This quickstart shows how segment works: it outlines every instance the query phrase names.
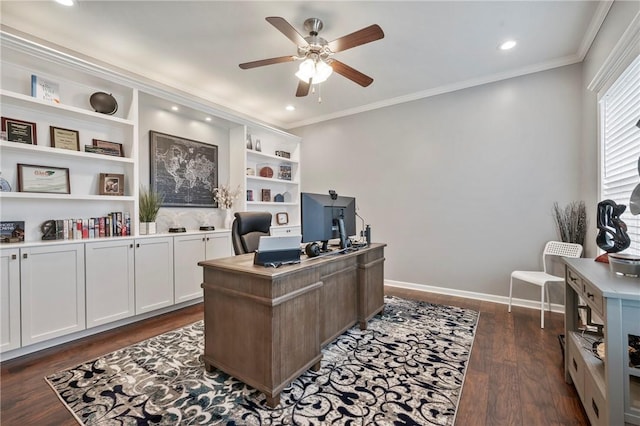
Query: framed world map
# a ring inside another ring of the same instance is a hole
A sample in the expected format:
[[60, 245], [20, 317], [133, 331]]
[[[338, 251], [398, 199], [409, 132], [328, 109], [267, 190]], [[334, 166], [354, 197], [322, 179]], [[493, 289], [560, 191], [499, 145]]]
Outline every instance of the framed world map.
[[152, 189], [164, 196], [163, 207], [217, 207], [213, 197], [214, 189], [218, 187], [218, 146], [171, 135], [161, 133], [151, 130], [149, 134], [150, 144], [150, 185]]

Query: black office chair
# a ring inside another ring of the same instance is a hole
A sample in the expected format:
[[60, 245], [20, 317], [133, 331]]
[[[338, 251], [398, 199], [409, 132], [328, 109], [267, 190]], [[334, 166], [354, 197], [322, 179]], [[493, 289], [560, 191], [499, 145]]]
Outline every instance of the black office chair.
[[270, 235], [270, 230], [272, 214], [268, 212], [236, 212], [232, 227], [232, 240], [234, 251], [236, 255], [254, 252], [258, 247], [259, 240], [261, 236], [266, 236]]

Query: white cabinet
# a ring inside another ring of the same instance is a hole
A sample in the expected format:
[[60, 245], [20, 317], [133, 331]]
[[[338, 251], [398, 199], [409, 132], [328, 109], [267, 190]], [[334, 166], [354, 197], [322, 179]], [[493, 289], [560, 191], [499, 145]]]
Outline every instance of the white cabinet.
[[210, 233], [182, 235], [174, 237], [175, 304], [194, 299], [203, 296], [201, 285], [203, 278], [203, 269], [196, 264], [203, 260], [212, 259], [231, 256], [231, 238], [229, 232], [217, 232]]
[[[300, 225], [300, 212], [299, 208], [300, 196], [300, 138], [277, 130], [255, 126], [251, 127], [242, 126], [231, 129], [230, 149], [232, 169], [230, 181], [233, 187], [241, 186], [244, 198], [238, 200], [235, 209], [241, 211], [270, 211], [274, 218], [272, 224], [276, 225], [275, 216], [277, 212], [288, 212], [290, 225]], [[282, 152], [288, 153], [289, 158], [275, 154]], [[256, 143], [260, 139], [260, 151], [256, 151]], [[246, 141], [251, 138], [251, 149]]]
[[20, 249], [21, 307], [22, 345], [25, 346], [85, 329], [85, 271], [84, 244], [63, 244], [61, 245], [44, 245]]
[[0, 352], [11, 350], [20, 347], [20, 298], [19, 249], [0, 249]]
[[[640, 279], [620, 276], [611, 272], [608, 265], [588, 259], [565, 259], [566, 268], [565, 305], [565, 333], [567, 344], [565, 355], [565, 380], [575, 386], [591, 424], [595, 426], [632, 424], [640, 426], [640, 365], [633, 354], [637, 351], [640, 339]], [[602, 336], [585, 333], [578, 315], [578, 305], [582, 309], [584, 305], [604, 321]], [[597, 357], [592, 350], [594, 341], [603, 341], [604, 355]]]
[[174, 304], [174, 284], [173, 237], [155, 237], [135, 239], [135, 314], [141, 314]]
[[108, 241], [86, 242], [85, 247], [86, 277], [86, 300], [87, 328], [93, 327], [135, 315], [134, 258], [134, 239], [113, 239]]

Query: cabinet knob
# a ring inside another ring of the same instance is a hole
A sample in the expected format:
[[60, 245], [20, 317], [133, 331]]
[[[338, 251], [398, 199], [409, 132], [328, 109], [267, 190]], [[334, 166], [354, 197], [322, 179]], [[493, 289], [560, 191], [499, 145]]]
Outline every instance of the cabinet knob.
[[23, 259], [27, 259], [28, 258], [28, 254], [27, 253], [23, 253]]
[[12, 254], [11, 257], [12, 260], [16, 260], [17, 258], [16, 254]]
[[587, 292], [587, 298], [592, 299], [590, 300], [594, 300], [594, 294]]
[[211, 239], [208, 237], [207, 236], [206, 241], [209, 241]]
[[139, 248], [140, 246], [140, 245], [138, 242], [136, 245], [136, 248]]
[[133, 248], [133, 243], [131, 243], [129, 247], [132, 248]]
[[206, 241], [206, 238], [204, 237], [203, 236], [202, 241]]

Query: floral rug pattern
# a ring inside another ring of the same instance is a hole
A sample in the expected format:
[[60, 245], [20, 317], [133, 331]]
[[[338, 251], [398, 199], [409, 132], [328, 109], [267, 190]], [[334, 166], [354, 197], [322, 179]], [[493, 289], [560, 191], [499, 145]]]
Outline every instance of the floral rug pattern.
[[281, 404], [274, 409], [267, 408], [264, 394], [221, 372], [207, 373], [200, 358], [204, 348], [202, 321], [155, 337], [47, 377], [47, 381], [79, 422], [86, 425], [401, 425], [453, 425], [479, 315], [476, 311], [385, 296], [385, 312], [371, 320], [363, 332], [356, 325], [324, 348], [320, 371], [309, 370], [281, 392]]

